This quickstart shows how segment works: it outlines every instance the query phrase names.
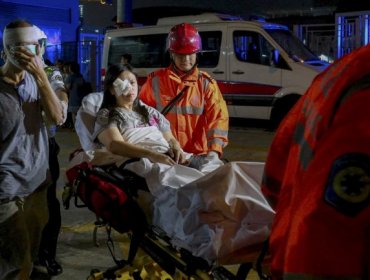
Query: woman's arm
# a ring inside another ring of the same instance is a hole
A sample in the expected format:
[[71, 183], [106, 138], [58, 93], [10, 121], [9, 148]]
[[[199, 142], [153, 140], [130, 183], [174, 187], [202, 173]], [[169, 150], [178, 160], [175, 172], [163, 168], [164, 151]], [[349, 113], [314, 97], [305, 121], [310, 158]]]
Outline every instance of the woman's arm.
[[148, 110], [149, 118], [155, 120], [156, 123], [157, 121], [158, 128], [161, 132], [163, 136], [168, 143], [170, 147], [169, 153], [172, 158], [178, 163], [183, 164], [187, 164], [184, 153], [179, 143], [175, 137], [173, 135], [170, 129], [170, 124], [168, 120], [158, 111], [154, 108], [143, 104], [146, 108]]
[[98, 139], [111, 153], [131, 158], [147, 158], [153, 162], [161, 163], [169, 165], [174, 165], [176, 162], [170, 157], [166, 155], [147, 149], [141, 147], [124, 141], [119, 131], [116, 127], [109, 127], [104, 130], [98, 135]]

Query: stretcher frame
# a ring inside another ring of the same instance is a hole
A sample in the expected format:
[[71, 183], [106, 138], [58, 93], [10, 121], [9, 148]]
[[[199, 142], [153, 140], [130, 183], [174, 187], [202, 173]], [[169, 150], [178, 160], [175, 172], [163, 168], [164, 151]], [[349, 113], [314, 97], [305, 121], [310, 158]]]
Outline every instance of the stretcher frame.
[[[97, 231], [101, 228], [105, 228], [107, 235], [107, 246], [114, 261], [115, 265], [103, 271], [92, 269], [90, 275], [86, 278], [89, 280], [108, 279], [132, 279], [139, 280], [143, 279], [141, 275], [142, 268], [137, 268], [133, 266], [135, 257], [140, 248], [162, 269], [174, 279], [186, 277], [193, 279], [212, 279], [239, 280], [246, 279], [251, 270], [255, 269], [261, 279], [266, 280], [271, 278], [264, 273], [264, 261], [267, 250], [267, 242], [239, 250], [232, 255], [224, 257], [218, 264], [209, 265], [207, 261], [201, 258], [193, 256], [190, 252], [182, 248], [178, 249], [174, 248], [170, 241], [170, 238], [159, 227], [147, 225], [145, 232], [133, 232], [129, 233], [131, 240], [127, 260], [117, 259], [114, 252], [114, 243], [111, 237], [111, 228], [108, 222], [101, 219], [97, 216], [93, 233], [93, 242], [96, 247], [100, 245], [97, 239]], [[93, 166], [96, 173], [120, 187], [125, 184], [124, 190], [130, 196], [134, 198], [138, 196], [138, 189], [147, 190], [145, 180], [141, 177], [130, 171], [113, 167], [100, 167]], [[79, 208], [87, 206], [80, 203], [76, 190], [78, 182], [68, 182], [69, 187], [72, 185], [75, 206]], [[232, 264], [240, 264], [238, 269], [236, 275], [223, 266]], [[123, 272], [126, 274], [125, 278], [120, 278]], [[131, 278], [127, 278], [128, 274]]]

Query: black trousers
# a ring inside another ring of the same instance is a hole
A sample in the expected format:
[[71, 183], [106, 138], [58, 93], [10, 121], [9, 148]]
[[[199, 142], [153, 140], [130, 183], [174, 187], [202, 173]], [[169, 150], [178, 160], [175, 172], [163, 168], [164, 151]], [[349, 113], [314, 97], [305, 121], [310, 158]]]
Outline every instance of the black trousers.
[[49, 138], [49, 166], [52, 178], [52, 183], [49, 187], [47, 191], [47, 200], [49, 212], [49, 219], [43, 231], [40, 245], [39, 254], [39, 260], [49, 260], [55, 258], [58, 238], [60, 232], [61, 224], [61, 217], [60, 204], [58, 198], [57, 200], [56, 191], [57, 181], [59, 177], [59, 167], [58, 156], [60, 149], [54, 137]]

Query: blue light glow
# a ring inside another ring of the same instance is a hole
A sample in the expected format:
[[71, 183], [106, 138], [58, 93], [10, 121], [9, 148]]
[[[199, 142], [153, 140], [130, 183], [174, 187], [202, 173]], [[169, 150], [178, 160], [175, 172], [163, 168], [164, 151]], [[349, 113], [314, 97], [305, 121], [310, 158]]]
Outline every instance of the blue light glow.
[[367, 13], [364, 17], [364, 43], [366, 46], [369, 42], [369, 16]]
[[337, 58], [340, 58], [342, 55], [342, 49], [341, 51], [342, 45], [342, 17], [340, 16], [338, 16], [338, 20], [337, 25], [338, 29], [337, 34]]

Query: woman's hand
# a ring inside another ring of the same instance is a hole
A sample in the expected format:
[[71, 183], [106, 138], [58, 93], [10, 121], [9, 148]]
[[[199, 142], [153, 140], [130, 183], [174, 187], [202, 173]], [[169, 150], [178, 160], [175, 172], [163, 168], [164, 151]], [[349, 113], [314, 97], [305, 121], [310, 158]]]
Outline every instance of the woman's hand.
[[173, 158], [175, 162], [181, 164], [186, 165], [187, 163], [184, 152], [181, 147], [178, 141], [176, 140], [171, 131], [168, 131], [163, 133], [164, 138], [165, 138], [169, 145], [170, 149], [168, 150], [168, 154], [169, 154], [171, 158]]
[[169, 156], [168, 155], [155, 152], [151, 152], [147, 157], [148, 159], [154, 163], [161, 163], [169, 165], [171, 165], [171, 166], [176, 164], [176, 162]]
[[179, 145], [174, 145], [172, 148], [171, 146], [168, 152], [170, 157], [177, 163], [181, 164], [185, 164], [186, 162], [185, 155], [183, 151]]

